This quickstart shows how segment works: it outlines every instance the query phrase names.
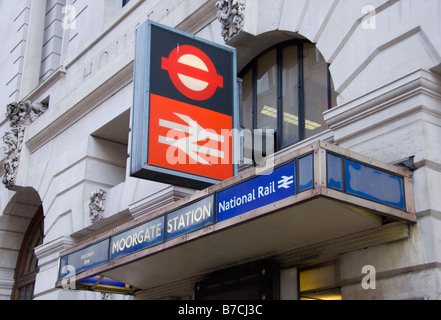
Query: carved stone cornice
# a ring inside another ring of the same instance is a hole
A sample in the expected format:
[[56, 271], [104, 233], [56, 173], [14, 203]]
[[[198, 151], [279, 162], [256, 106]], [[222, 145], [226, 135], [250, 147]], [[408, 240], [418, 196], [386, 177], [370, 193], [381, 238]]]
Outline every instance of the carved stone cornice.
[[2, 182], [7, 189], [12, 189], [15, 185], [15, 181], [18, 173], [18, 169], [24, 137], [26, 127], [37, 119], [47, 111], [48, 107], [40, 103], [33, 104], [29, 101], [13, 102], [7, 106], [7, 111], [6, 118], [10, 123], [11, 130], [6, 132], [3, 137], [4, 146], [4, 150], [7, 157], [3, 164], [3, 177]]
[[217, 19], [221, 22], [222, 28], [222, 35], [226, 43], [243, 30], [244, 25], [245, 13], [245, 8], [246, 0], [220, 0], [216, 2], [216, 7], [218, 8]]

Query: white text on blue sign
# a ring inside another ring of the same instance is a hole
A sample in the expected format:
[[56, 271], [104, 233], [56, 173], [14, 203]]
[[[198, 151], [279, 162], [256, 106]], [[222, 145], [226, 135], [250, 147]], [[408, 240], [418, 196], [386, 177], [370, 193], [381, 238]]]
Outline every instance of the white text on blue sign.
[[295, 179], [295, 169], [294, 162], [276, 169], [270, 175], [263, 175], [232, 187], [217, 194], [217, 222], [228, 220], [236, 216], [253, 210], [275, 202], [296, 194]]

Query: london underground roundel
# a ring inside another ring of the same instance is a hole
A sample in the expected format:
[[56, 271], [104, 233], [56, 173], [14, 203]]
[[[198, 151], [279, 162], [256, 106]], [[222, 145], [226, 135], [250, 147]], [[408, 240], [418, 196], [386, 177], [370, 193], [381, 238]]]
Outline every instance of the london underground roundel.
[[170, 54], [168, 58], [162, 58], [162, 69], [167, 70], [172, 81], [176, 88], [185, 96], [193, 100], [202, 101], [211, 98], [218, 88], [223, 88], [223, 77], [217, 74], [216, 68], [211, 60], [202, 50], [190, 45], [183, 45], [175, 48]]

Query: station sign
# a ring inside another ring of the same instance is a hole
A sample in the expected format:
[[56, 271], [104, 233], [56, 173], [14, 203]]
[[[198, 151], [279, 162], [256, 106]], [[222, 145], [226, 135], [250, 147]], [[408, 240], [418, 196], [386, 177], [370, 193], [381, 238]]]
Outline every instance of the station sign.
[[164, 219], [162, 216], [136, 227], [111, 237], [110, 242], [110, 261], [138, 251], [148, 248], [163, 242], [164, 240]]
[[111, 234], [93, 244], [87, 243], [83, 248], [72, 251], [60, 257], [59, 281], [123, 258], [130, 260], [132, 255], [150, 248], [155, 252], [180, 244], [191, 239], [208, 236], [223, 229], [232, 227], [266, 213], [274, 212], [274, 205], [278, 203], [281, 207], [289, 207], [308, 199], [313, 202], [316, 197], [326, 197], [343, 203], [355, 208], [360, 207], [379, 212], [396, 219], [411, 222], [416, 221], [411, 200], [412, 192], [410, 179], [403, 170], [391, 165], [378, 162], [374, 165], [363, 156], [353, 157], [357, 154], [346, 152], [337, 146], [329, 146], [323, 142], [318, 142], [309, 147], [305, 147], [305, 151], [290, 158], [273, 169], [265, 172], [255, 172], [247, 178], [236, 177], [229, 182], [208, 189], [188, 201], [183, 201], [158, 215], [143, 219], [136, 224]]
[[166, 239], [169, 240], [213, 224], [215, 220], [214, 218], [215, 214], [214, 203], [214, 194], [190, 205], [183, 207], [166, 215], [166, 224], [167, 230]]
[[107, 239], [81, 249], [68, 255], [64, 256], [60, 259], [60, 268], [59, 277], [60, 279], [66, 277], [71, 276], [96, 267], [108, 262], [108, 249], [109, 243]]
[[138, 28], [136, 38], [134, 81], [134, 94], [131, 159], [131, 176], [188, 187], [202, 189], [232, 177], [237, 167], [233, 162], [233, 132], [237, 101], [236, 54], [234, 49], [216, 44], [153, 22], [148, 21]]
[[234, 217], [284, 199], [296, 194], [295, 161], [274, 170], [271, 174], [258, 176], [252, 179], [217, 193], [217, 222], [225, 221]]

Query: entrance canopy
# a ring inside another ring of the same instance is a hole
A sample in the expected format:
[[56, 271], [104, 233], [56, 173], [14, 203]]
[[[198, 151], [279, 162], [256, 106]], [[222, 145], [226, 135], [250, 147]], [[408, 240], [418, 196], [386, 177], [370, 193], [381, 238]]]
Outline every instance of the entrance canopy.
[[277, 158], [269, 166], [249, 169], [230, 179], [206, 189], [176, 203], [97, 236], [62, 253], [60, 259], [60, 269], [57, 287], [63, 287], [63, 283], [80, 282], [95, 277], [115, 279], [136, 289], [147, 289], [156, 288], [187, 279], [193, 279], [210, 272], [243, 262], [283, 255], [317, 244], [343, 239], [362, 243], [367, 238], [366, 234], [395, 233], [383, 238], [405, 237], [408, 232], [387, 227], [392, 222], [401, 220], [403, 226], [416, 222], [413, 200], [412, 184], [408, 172], [401, 168], [372, 159], [324, 142], [318, 142]]

